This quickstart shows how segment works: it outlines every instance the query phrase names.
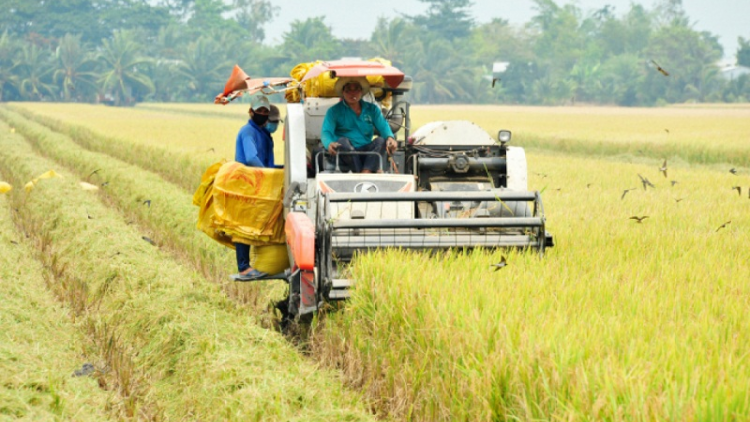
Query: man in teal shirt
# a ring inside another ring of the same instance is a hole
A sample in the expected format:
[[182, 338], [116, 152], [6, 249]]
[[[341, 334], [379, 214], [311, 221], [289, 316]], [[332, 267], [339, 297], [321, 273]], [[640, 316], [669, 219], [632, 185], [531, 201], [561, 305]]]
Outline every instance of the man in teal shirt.
[[[397, 145], [392, 131], [377, 105], [362, 100], [362, 96], [369, 92], [369, 85], [365, 78], [341, 78], [336, 85], [336, 90], [343, 100], [329, 109], [326, 114], [322, 128], [321, 139], [324, 147], [330, 154], [335, 156], [339, 152], [374, 152], [379, 155], [367, 154], [358, 155], [350, 154], [342, 154], [341, 161], [349, 167], [354, 173], [382, 173], [381, 162], [384, 168], [386, 164], [386, 151], [391, 155], [395, 150]], [[374, 129], [378, 130], [380, 136], [374, 139]]]

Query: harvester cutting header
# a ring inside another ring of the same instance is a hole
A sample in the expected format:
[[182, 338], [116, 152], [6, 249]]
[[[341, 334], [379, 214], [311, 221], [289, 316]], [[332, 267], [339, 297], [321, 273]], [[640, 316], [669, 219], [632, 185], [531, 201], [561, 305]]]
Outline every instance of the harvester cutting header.
[[[251, 78], [236, 67], [223, 92], [216, 97], [215, 103], [225, 104], [242, 95], [283, 93], [287, 101], [284, 125], [284, 175], [283, 217], [290, 267], [285, 273], [276, 276], [290, 283], [289, 313], [296, 316], [314, 312], [326, 301], [346, 299], [354, 281], [348, 278], [346, 266], [356, 254], [389, 247], [432, 251], [451, 248], [492, 248], [511, 247], [537, 250], [540, 254], [553, 245], [552, 237], [545, 229], [545, 219], [540, 192], [528, 190], [525, 152], [523, 148], [510, 145], [511, 131], [499, 130], [496, 140], [479, 126], [467, 121], [435, 121], [412, 131], [407, 96], [413, 81], [398, 69], [382, 61], [334, 61], [303, 64], [296, 67], [289, 78]], [[387, 155], [359, 150], [332, 149], [324, 134], [336, 110], [329, 111], [342, 101], [342, 91], [352, 79], [358, 82], [364, 115], [375, 106], [378, 113], [373, 120], [376, 136], [395, 139]], [[356, 172], [353, 159], [375, 164], [375, 171]]]

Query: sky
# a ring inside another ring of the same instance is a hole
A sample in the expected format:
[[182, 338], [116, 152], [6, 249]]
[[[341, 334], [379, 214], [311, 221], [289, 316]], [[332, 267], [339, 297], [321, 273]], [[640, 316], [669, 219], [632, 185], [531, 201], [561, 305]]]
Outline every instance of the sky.
[[[418, 0], [275, 0], [271, 2], [280, 8], [277, 16], [266, 27], [266, 42], [274, 45], [281, 42], [283, 33], [288, 31], [293, 20], [304, 20], [311, 17], [324, 16], [326, 24], [332, 28], [332, 34], [338, 38], [352, 38], [356, 39], [369, 38], [377, 22], [378, 17], [392, 18], [405, 15], [415, 15], [423, 13], [426, 9], [426, 5]], [[724, 49], [725, 59], [734, 59], [738, 45], [737, 38], [741, 36], [750, 40], [750, 0], [682, 0], [683, 8], [693, 24], [694, 30], [707, 31], [717, 36]], [[485, 23], [495, 18], [502, 18], [515, 25], [521, 25], [529, 21], [535, 14], [533, 0], [473, 0], [472, 12], [476, 22]], [[641, 4], [649, 10], [654, 8], [655, 0], [556, 0], [557, 5], [574, 4], [585, 13], [599, 9], [608, 4], [614, 6], [615, 15], [620, 17], [630, 9], [631, 3]]]

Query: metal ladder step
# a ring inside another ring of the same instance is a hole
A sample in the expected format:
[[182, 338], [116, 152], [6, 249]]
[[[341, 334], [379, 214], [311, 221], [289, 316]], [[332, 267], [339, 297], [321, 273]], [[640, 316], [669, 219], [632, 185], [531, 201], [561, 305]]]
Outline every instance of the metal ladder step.
[[344, 289], [352, 287], [353, 284], [353, 280], [349, 279], [332, 279], [332, 283], [333, 289]]
[[332, 288], [329, 294], [329, 300], [344, 300], [350, 298], [350, 293], [349, 289], [354, 285], [353, 280], [349, 279], [332, 279]]
[[350, 296], [350, 291], [348, 290], [332, 290], [329, 294], [329, 300], [341, 300], [348, 299]]

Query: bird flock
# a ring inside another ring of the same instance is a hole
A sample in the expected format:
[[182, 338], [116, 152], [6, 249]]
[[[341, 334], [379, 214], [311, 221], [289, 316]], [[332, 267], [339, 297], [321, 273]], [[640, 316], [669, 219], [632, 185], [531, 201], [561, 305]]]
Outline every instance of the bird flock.
[[[639, 173], [636, 173], [639, 179], [643, 190], [656, 189], [656, 185], [645, 176]], [[509, 266], [507, 259], [503, 254], [499, 263], [489, 265], [491, 270], [498, 271]], [[627, 218], [632, 221], [637, 224], [642, 224], [651, 217], [648, 215], [633, 215]], [[658, 170], [667, 180], [669, 175], [668, 163], [667, 159], [664, 159]], [[629, 192], [636, 191], [640, 188], [632, 187], [623, 190], [619, 200], [625, 200], [626, 196]], [[724, 222], [714, 230], [715, 233], [720, 231], [729, 227], [732, 221], [730, 220]], [[737, 185], [731, 187], [731, 190], [736, 190], [739, 196], [743, 198], [743, 186]], [[730, 168], [729, 173], [737, 177], [741, 172], [736, 168]], [[669, 181], [671, 187], [675, 187], [680, 182], [673, 179]], [[533, 173], [544, 180], [549, 175], [542, 173]], [[685, 198], [673, 198], [676, 203], [682, 202]], [[747, 192], [747, 198], [750, 199], [750, 186], [744, 192]], [[585, 188], [590, 188], [594, 183], [587, 183]], [[560, 191], [560, 188], [555, 188], [554, 191]]]
[[[642, 174], [637, 174], [641, 182], [643, 189], [646, 190], [649, 188], [657, 188], [648, 178], [641, 175]], [[665, 158], [659, 170], [666, 179], [668, 176], [668, 167], [667, 160]], [[629, 220], [633, 220], [640, 225], [645, 219], [650, 217], [647, 215], [638, 216], [638, 215], [629, 216]], [[717, 232], [731, 224], [731, 221], [726, 221], [715, 230]], [[630, 188], [624, 190], [621, 196], [621, 200], [624, 200], [627, 193], [638, 188]], [[742, 195], [742, 186], [733, 186], [731, 190], [736, 190], [741, 198]], [[735, 168], [732, 168], [728, 171], [733, 175], [737, 176], [739, 171]], [[670, 181], [672, 187], [673, 187], [680, 182], [675, 180]], [[675, 202], [680, 203], [685, 198], [675, 198]], [[750, 200], [750, 187], [748, 187], [748, 197]]]

